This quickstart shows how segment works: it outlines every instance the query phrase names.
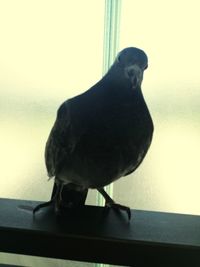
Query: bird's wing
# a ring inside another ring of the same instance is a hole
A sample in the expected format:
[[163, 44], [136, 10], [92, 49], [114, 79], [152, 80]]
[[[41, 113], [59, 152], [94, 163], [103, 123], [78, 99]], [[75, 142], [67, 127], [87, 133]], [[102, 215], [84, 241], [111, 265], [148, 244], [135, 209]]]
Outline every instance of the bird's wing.
[[146, 155], [149, 148], [151, 144], [153, 132], [153, 129], [152, 131], [149, 135], [149, 137], [147, 141], [145, 141], [147, 142], [143, 144], [143, 148], [139, 151], [141, 152], [136, 154], [138, 154], [138, 158], [137, 161], [135, 161], [134, 165], [128, 170], [127, 171], [124, 175], [125, 176], [129, 175], [130, 174], [136, 170], [137, 168], [142, 162]]
[[65, 162], [66, 162], [69, 155], [73, 150], [76, 144], [76, 140], [75, 138], [71, 132], [72, 126], [72, 121], [70, 113], [70, 106], [69, 101], [67, 101], [62, 104], [58, 110], [57, 115], [57, 117], [46, 144], [45, 153], [45, 159], [48, 175], [50, 178], [56, 176], [62, 167], [64, 161]]

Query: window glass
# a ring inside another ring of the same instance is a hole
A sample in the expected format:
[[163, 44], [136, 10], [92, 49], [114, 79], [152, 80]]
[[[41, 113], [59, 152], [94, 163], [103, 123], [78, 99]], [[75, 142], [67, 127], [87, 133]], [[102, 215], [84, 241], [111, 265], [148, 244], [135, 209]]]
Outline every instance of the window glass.
[[42, 200], [46, 200], [50, 198], [53, 181], [48, 182], [44, 160], [44, 149], [47, 138], [55, 119], [57, 109], [63, 101], [86, 90], [102, 77], [104, 1], [99, 0], [71, 1], [58, 0], [60, 1], [37, 0], [31, 1], [23, 0], [0, 1], [0, 33], [1, 37], [0, 48], [0, 121], [1, 132], [0, 145], [0, 156], [1, 168], [0, 191], [1, 197], [6, 197]]
[[[104, 1], [100, 0], [70, 1], [60, 0], [56, 1], [40, 0], [29, 1], [25, 0], [9, 0], [0, 2], [0, 32], [1, 36], [0, 49], [0, 122], [1, 131], [0, 146], [1, 177], [0, 182], [0, 197], [6, 197], [42, 200], [48, 200], [51, 194], [53, 180], [47, 183], [47, 176], [44, 161], [44, 147], [50, 130], [53, 124], [58, 106], [66, 99], [84, 91], [101, 78], [102, 71], [103, 49]], [[200, 149], [200, 89], [200, 79], [198, 66], [200, 59], [199, 46], [200, 48], [199, 27], [200, 23], [199, 10], [200, 5], [198, 0], [139, 1], [125, 0], [122, 4], [122, 11], [120, 31], [120, 49], [129, 46], [135, 46], [144, 49], [149, 57], [149, 68], [145, 73], [143, 85], [143, 92], [153, 118], [155, 126], [155, 131], [152, 145], [142, 165], [132, 174], [119, 180], [114, 183], [114, 199], [123, 204], [128, 205], [132, 208], [168, 211], [199, 214], [199, 180], [200, 174], [198, 153]], [[89, 203], [95, 204], [95, 189], [89, 195]], [[56, 264], [63, 265], [61, 261]], [[18, 261], [23, 265], [23, 260]]]
[[199, 70], [200, 54], [199, 50], [200, 44], [200, 39], [199, 30], [200, 20], [199, 11], [200, 5], [198, 0], [183, 1], [175, 0], [164, 1], [154, 0], [149, 1], [145, 0], [135, 1], [127, 0], [122, 3], [121, 32], [120, 48], [131, 46], [139, 47], [145, 50], [149, 57], [149, 67], [145, 73], [142, 90], [154, 121], [155, 129], [153, 141], [150, 149], [142, 164], [134, 173], [127, 177], [125, 177], [114, 183], [114, 198], [121, 203], [127, 204], [134, 208], [200, 214], [199, 198], [200, 176], [199, 160], [200, 140], [200, 79]]
[[[0, 124], [1, 131], [0, 136], [0, 160], [1, 164], [0, 197], [40, 200], [48, 200], [51, 194], [53, 181], [47, 182], [47, 176], [44, 161], [44, 149], [47, 138], [55, 119], [57, 108], [63, 101], [86, 90], [101, 77], [103, 54], [104, 1], [98, 0], [70, 1], [60, 0], [56, 1], [42, 0], [17, 0], [0, 1], [0, 34], [1, 38], [0, 47]], [[84, 263], [24, 256], [0, 253], [0, 263], [9, 263], [27, 266], [67, 266], [95, 266], [91, 263]], [[96, 199], [94, 192], [89, 195], [88, 202], [95, 203]]]
[[56, 259], [39, 257], [34, 256], [20, 255], [8, 253], [0, 253], [0, 259], [2, 264], [10, 264], [9, 266], [13, 265], [14, 263], [17, 267], [20, 263], [20, 266], [26, 266], [33, 267], [37, 266], [44, 267], [69, 267], [77, 267], [81, 266], [86, 267], [92, 267], [96, 266], [92, 263], [84, 262], [72, 261], [68, 261], [60, 259]]

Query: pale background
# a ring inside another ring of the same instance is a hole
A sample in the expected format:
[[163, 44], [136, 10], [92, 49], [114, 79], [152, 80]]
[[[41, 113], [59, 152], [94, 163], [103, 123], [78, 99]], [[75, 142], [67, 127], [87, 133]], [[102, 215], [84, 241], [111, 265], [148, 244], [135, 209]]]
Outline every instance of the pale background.
[[[49, 200], [52, 188], [52, 182], [47, 182], [47, 178], [43, 155], [45, 143], [55, 118], [57, 108], [66, 99], [84, 91], [101, 78], [102, 72], [104, 0], [65, 1], [57, 0], [0, 0], [0, 156], [1, 168], [0, 191], [0, 197], [41, 200]], [[200, 77], [199, 73], [200, 51], [200, 38], [199, 34], [200, 18], [199, 14], [200, 4], [199, 0], [150, 0], [122, 0], [122, 7], [120, 38], [120, 49], [129, 46], [136, 46], [145, 50], [149, 57], [149, 68], [144, 75], [143, 92], [153, 118], [155, 126], [155, 132], [153, 142], [148, 154], [140, 168], [133, 174], [118, 181], [114, 185], [114, 199], [132, 208], [194, 214], [200, 214], [200, 197], [199, 193], [200, 183], [199, 155], [200, 147]], [[28, 266], [79, 266], [79, 263], [42, 259], [34, 257], [10, 256], [0, 253], [0, 262], [20, 264]], [[95, 191], [91, 191], [87, 203], [95, 205]], [[81, 266], [91, 266], [85, 263]]]

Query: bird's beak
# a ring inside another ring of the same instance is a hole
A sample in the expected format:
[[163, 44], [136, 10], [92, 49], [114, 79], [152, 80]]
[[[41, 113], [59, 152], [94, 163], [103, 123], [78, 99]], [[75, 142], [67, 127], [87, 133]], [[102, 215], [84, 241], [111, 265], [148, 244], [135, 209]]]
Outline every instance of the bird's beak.
[[141, 68], [136, 64], [129, 66], [125, 69], [125, 71], [126, 75], [129, 80], [131, 81], [132, 87], [134, 89], [135, 89], [139, 86], [140, 87], [142, 82], [143, 76], [143, 72]]

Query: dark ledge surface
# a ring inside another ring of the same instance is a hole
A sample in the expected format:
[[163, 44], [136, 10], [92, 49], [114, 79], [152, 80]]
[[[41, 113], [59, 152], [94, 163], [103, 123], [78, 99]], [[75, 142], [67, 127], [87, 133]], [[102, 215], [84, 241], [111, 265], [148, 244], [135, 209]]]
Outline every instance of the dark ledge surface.
[[41, 202], [23, 200], [7, 199], [0, 199], [0, 251], [5, 252], [55, 258], [72, 260], [115, 264], [119, 265], [140, 267], [141, 266], [155, 266], [164, 267], [191, 266], [193, 267], [200, 266], [200, 216], [137, 210], [131, 210], [132, 216], [130, 223], [125, 212], [116, 212], [112, 210], [105, 212], [105, 208], [92, 206], [85, 206], [62, 217], [56, 217], [50, 208], [44, 208], [33, 216], [31, 212], [23, 208], [27, 206], [32, 207]]

